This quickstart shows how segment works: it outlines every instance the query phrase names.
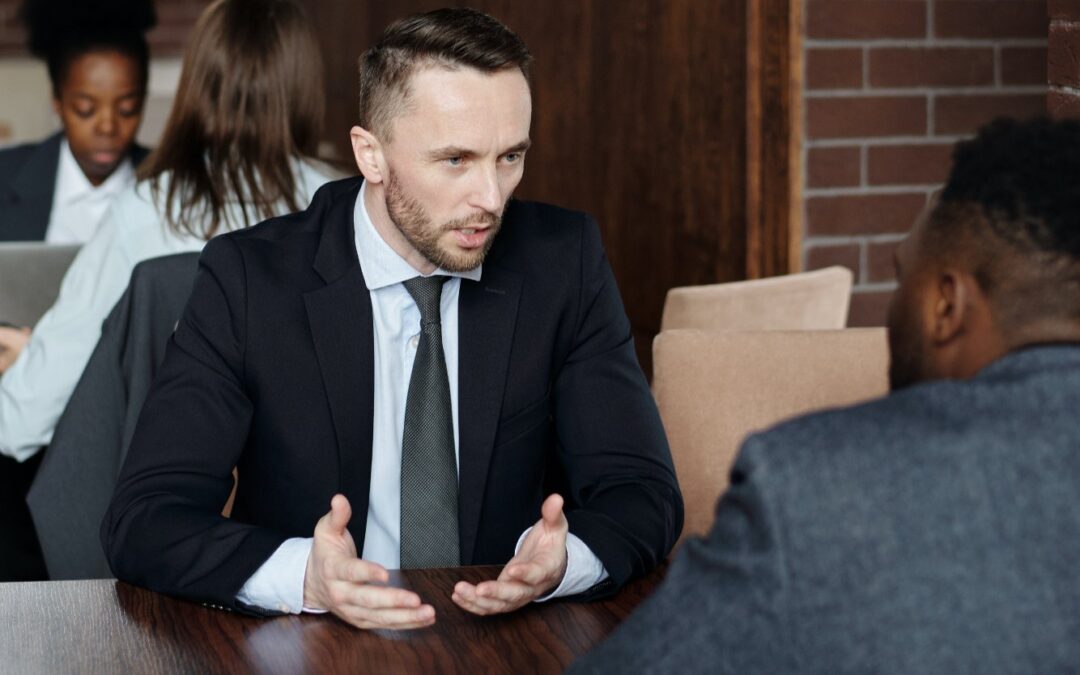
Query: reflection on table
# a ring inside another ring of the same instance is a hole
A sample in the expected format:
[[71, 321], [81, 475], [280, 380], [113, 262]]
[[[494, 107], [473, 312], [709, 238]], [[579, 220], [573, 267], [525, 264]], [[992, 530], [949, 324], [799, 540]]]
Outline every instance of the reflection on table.
[[497, 576], [499, 567], [468, 567], [464, 568], [391, 572], [391, 584], [412, 589], [436, 609], [436, 625], [417, 631], [359, 631], [328, 615], [289, 616], [270, 619], [250, 618], [181, 601], [115, 581], [99, 580], [0, 584], [0, 672], [39, 673], [203, 673], [462, 672], [561, 672], [571, 661], [604, 638], [659, 583], [663, 570], [628, 585], [612, 599], [588, 603], [557, 601], [530, 605], [510, 615], [482, 618], [462, 611], [449, 599], [454, 584], [460, 580], [476, 582]]

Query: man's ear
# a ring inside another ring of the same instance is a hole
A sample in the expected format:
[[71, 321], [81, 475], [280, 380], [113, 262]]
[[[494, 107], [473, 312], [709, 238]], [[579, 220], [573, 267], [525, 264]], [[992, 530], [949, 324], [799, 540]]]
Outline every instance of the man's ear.
[[368, 183], [377, 184], [381, 183], [385, 180], [387, 171], [382, 145], [376, 137], [369, 131], [359, 126], [353, 126], [350, 131], [350, 137], [356, 163], [362, 175]]
[[976, 310], [970, 304], [980, 298], [974, 277], [954, 269], [945, 269], [940, 272], [936, 283], [930, 323], [930, 338], [939, 345], [951, 342], [966, 331]]

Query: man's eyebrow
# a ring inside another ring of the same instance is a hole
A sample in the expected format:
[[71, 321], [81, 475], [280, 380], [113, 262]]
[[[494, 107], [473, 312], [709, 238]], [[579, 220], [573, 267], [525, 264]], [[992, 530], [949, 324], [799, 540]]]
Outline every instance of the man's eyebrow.
[[435, 159], [439, 159], [451, 157], [470, 157], [476, 155], [473, 151], [457, 146], [445, 146], [429, 151], [427, 154], [429, 158]]
[[[428, 152], [427, 156], [432, 159], [442, 159], [450, 157], [473, 157], [477, 155], [475, 151], [467, 149], [463, 147], [450, 145], [437, 148]], [[531, 139], [525, 139], [499, 154], [518, 153], [526, 151], [531, 145]]]

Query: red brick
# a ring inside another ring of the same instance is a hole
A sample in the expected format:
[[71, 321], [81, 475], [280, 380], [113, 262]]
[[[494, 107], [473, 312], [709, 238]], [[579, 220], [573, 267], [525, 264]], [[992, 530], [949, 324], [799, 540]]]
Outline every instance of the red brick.
[[1047, 108], [1050, 116], [1056, 119], [1071, 118], [1075, 119], [1080, 118], [1080, 95], [1057, 91], [1050, 91], [1048, 95]]
[[1042, 93], [1029, 95], [962, 95], [938, 97], [935, 103], [935, 134], [966, 134], [975, 132], [979, 127], [997, 117], [1004, 116], [1023, 118], [1045, 113], [1045, 97]]
[[1080, 24], [1056, 24], [1050, 27], [1046, 68], [1049, 83], [1060, 86], [1080, 86]]
[[867, 267], [867, 276], [869, 282], [880, 282], [893, 281], [895, 277], [894, 253], [900, 241], [887, 243], [872, 243], [868, 244]]
[[876, 48], [869, 51], [869, 82], [872, 87], [953, 86], [973, 86], [994, 84], [994, 56], [992, 48]]
[[901, 193], [897, 194], [870, 194], [845, 196], [811, 197], [806, 200], [807, 230], [809, 236], [864, 235], [895, 233], [904, 233], [909, 230], [916, 217], [926, 205], [925, 193]]
[[1049, 0], [1048, 5], [1048, 16], [1053, 19], [1080, 20], [1080, 0]]
[[5, 142], [11, 139], [12, 135], [11, 127], [6, 123], [0, 121], [0, 142]]
[[856, 186], [860, 184], [860, 149], [856, 147], [837, 147], [833, 148], [813, 148], [808, 151], [807, 160], [807, 185], [812, 188]]
[[1001, 69], [1002, 83], [1006, 85], [1043, 85], [1047, 84], [1048, 60], [1047, 49], [1042, 47], [1006, 47], [1001, 49]]
[[927, 128], [925, 98], [920, 96], [898, 97], [846, 97], [812, 98], [806, 100], [806, 120], [807, 136], [812, 139], [831, 138], [852, 138], [874, 136], [925, 135]]
[[860, 246], [856, 244], [844, 244], [840, 245], [821, 245], [808, 247], [807, 252], [806, 270], [812, 270], [821, 269], [829, 266], [838, 265], [845, 267], [852, 271], [855, 278], [859, 279], [860, 261]]
[[806, 0], [806, 35], [812, 39], [871, 39], [894, 38], [926, 38], [926, 0]]
[[934, 32], [936, 36], [950, 38], [981, 38], [988, 39], [1013, 38], [1044, 38], [1047, 32], [1048, 18], [1045, 0], [937, 0], [934, 5]]
[[873, 185], [923, 185], [943, 182], [948, 174], [952, 149], [952, 144], [919, 144], [917, 145], [899, 145], [873, 146], [868, 149], [868, 182]]
[[860, 292], [857, 290], [852, 294], [849, 312], [848, 326], [855, 327], [885, 326], [886, 320], [888, 303], [892, 295], [891, 291]]
[[806, 88], [814, 89], [862, 88], [862, 48], [824, 49], [810, 48], [806, 50]]

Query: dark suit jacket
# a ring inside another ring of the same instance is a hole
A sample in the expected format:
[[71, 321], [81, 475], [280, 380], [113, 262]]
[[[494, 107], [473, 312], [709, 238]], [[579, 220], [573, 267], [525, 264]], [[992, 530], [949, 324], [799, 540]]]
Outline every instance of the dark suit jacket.
[[100, 522], [109, 504], [145, 398], [191, 290], [199, 253], [182, 253], [143, 261], [134, 267], [129, 286], [103, 323], [101, 336], [59, 421], [27, 498], [50, 577], [54, 580], [67, 579], [107, 578], [111, 576], [98, 536]]
[[[370, 479], [374, 364], [371, 304], [354, 245], [353, 212], [361, 180], [347, 179], [320, 188], [308, 210], [213, 239], [204, 251], [192, 296], [144, 408], [101, 536], [116, 577], [170, 594], [236, 607], [235, 595], [246, 580], [288, 536], [310, 536], [335, 491], [345, 493], [354, 508], [349, 530], [362, 551]], [[463, 565], [506, 563], [521, 532], [537, 520], [547, 491], [558, 488], [567, 499], [570, 527], [602, 561], [612, 578], [595, 592], [607, 592], [654, 567], [668, 552], [682, 527], [682, 503], [658, 414], [635, 356], [629, 325], [594, 222], [586, 215], [535, 203], [512, 202], [479, 282], [463, 281], [460, 292], [459, 365], [460, 550]], [[234, 465], [240, 475], [231, 521], [218, 516], [230, 490]]]
[[[26, 144], [0, 150], [0, 241], [43, 241], [49, 224], [63, 133], [57, 133], [38, 143]], [[137, 166], [148, 154], [148, 150], [136, 144], [131, 147], [131, 161]]]
[[1003, 357], [969, 381], [943, 381], [918, 386], [856, 408], [811, 415], [748, 439], [732, 472], [732, 487], [719, 501], [716, 523], [707, 538], [687, 541], [661, 587], [601, 646], [570, 669], [575, 673], [1066, 673], [1080, 669], [1080, 477], [1080, 345], [1031, 348]]

